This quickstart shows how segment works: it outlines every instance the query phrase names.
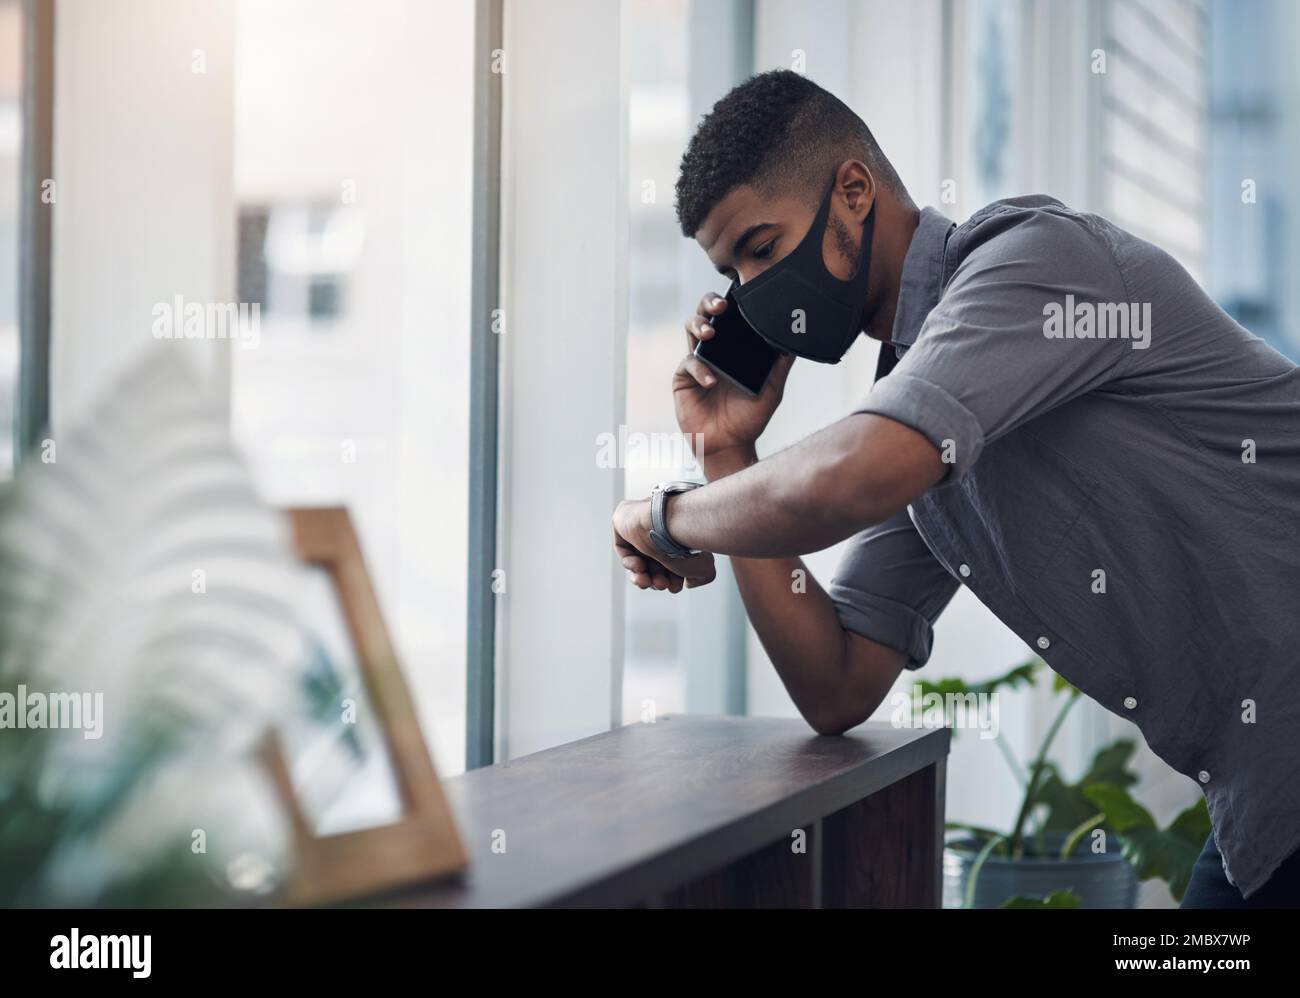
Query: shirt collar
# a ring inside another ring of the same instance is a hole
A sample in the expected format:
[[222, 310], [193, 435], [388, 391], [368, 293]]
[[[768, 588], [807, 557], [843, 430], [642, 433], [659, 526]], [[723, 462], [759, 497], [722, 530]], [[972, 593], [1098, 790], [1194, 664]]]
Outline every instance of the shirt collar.
[[913, 344], [926, 317], [938, 302], [942, 292], [943, 278], [943, 261], [947, 240], [956, 224], [934, 208], [927, 207], [921, 210], [919, 221], [905, 257], [900, 283], [899, 295], [890, 340], [896, 346], [905, 348]]

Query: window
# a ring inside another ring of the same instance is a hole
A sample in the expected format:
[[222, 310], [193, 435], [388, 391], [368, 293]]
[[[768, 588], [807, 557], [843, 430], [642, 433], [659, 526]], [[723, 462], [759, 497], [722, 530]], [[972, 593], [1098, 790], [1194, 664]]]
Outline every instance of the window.
[[1295, 5], [1282, 0], [1273, 0], [1245, 5], [1213, 0], [1208, 8], [1208, 31], [1210, 111], [1208, 261], [1210, 288], [1219, 304], [1239, 322], [1293, 359], [1300, 359], [1300, 330], [1293, 301], [1300, 258], [1292, 232], [1300, 207], [1293, 181], [1294, 151], [1300, 142], [1300, 91], [1295, 87], [1294, 48], [1300, 26]]
[[1205, 10], [1197, 0], [1108, 0], [1102, 5], [1104, 46], [1108, 61], [1103, 77], [1101, 174], [1103, 213], [1122, 227], [1161, 246], [1177, 258], [1200, 283], [1205, 280], [1207, 246], [1205, 217], [1208, 138]]
[[[686, 442], [678, 433], [670, 387], [672, 373], [687, 349], [683, 323], [706, 290], [726, 290], [697, 244], [681, 235], [673, 204], [680, 159], [701, 114], [747, 73], [753, 49], [744, 11], [680, 1], [625, 0], [621, 8], [622, 54], [628, 86], [627, 116], [629, 225], [626, 422], [622, 454], [626, 497], [644, 499], [659, 480], [703, 478]], [[629, 724], [664, 712], [739, 713], [744, 711], [744, 615], [725, 557], [719, 558], [717, 583], [676, 597], [626, 586], [622, 719]], [[709, 66], [692, 66], [693, 53], [708, 52]]]
[[241, 205], [239, 221], [240, 273], [240, 302], [259, 304], [261, 317], [274, 316], [278, 321], [296, 321], [319, 329], [340, 319], [348, 277], [360, 257], [364, 232], [361, 212], [349, 206], [320, 202], [299, 202], [288, 200], [275, 205]]
[[[682, 460], [682, 448], [651, 445], [674, 440], [677, 429], [669, 386], [670, 375], [685, 350], [680, 257], [686, 246], [675, 220], [673, 192], [678, 162], [690, 132], [686, 63], [686, 2], [652, 3], [637, 0], [624, 4], [623, 37], [636, 40], [622, 49], [629, 77], [628, 126], [629, 212], [630, 226], [627, 418], [624, 478], [627, 498], [645, 498], [657, 481], [699, 476], [699, 471]], [[686, 601], [627, 587], [623, 716], [628, 723], [639, 719], [644, 708], [658, 713], [683, 711], [686, 707], [686, 676], [681, 645]]]
[[471, 160], [473, 99], [470, 73], [475, 5], [386, 0], [359, 8], [304, 0], [242, 0], [238, 9], [235, 152], [240, 301], [259, 305], [259, 333], [232, 355], [232, 423], [266, 498], [278, 505], [346, 505], [351, 512], [436, 763], [444, 775], [465, 768], [466, 609]]

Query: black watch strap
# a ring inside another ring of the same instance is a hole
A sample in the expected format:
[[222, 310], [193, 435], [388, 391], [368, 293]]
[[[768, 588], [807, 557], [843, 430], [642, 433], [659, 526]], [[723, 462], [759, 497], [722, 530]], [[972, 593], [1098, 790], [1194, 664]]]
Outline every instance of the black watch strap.
[[653, 489], [650, 496], [651, 509], [651, 522], [650, 539], [666, 557], [674, 559], [701, 554], [701, 550], [686, 548], [673, 540], [666, 527], [666, 504], [668, 496], [697, 488], [702, 483], [682, 481], [659, 482]]

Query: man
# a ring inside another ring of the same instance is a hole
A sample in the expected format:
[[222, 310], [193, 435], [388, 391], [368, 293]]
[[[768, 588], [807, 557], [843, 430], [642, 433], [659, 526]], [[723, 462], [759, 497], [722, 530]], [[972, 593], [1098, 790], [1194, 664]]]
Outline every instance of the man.
[[[1300, 576], [1300, 369], [1222, 313], [1171, 256], [1100, 218], [1041, 196], [994, 202], [957, 226], [932, 209], [918, 210], [864, 123], [836, 98], [794, 72], [778, 71], [754, 77], [725, 96], [703, 120], [682, 160], [676, 203], [680, 224], [742, 295], [746, 317], [785, 352], [758, 398], [750, 398], [689, 353], [676, 370], [673, 387], [680, 430], [701, 442], [705, 486], [619, 506], [613, 517], [616, 551], [635, 585], [676, 591], [713, 580], [713, 554], [730, 555], [747, 612], [796, 706], [819, 734], [838, 734], [867, 719], [904, 669], [920, 668], [930, 655], [933, 623], [959, 585], [965, 585], [1064, 678], [1115, 713], [1135, 721], [1155, 753], [1199, 785], [1214, 823], [1185, 902], [1189, 904], [1295, 903], [1300, 894], [1300, 617], [1293, 605]], [[778, 404], [794, 354], [835, 361], [860, 330], [883, 342], [881, 374], [854, 413], [761, 462], [754, 445]], [[799, 556], [850, 539], [831, 585], [791, 592]], [[689, 347], [709, 338], [726, 301], [710, 293], [686, 326]]]

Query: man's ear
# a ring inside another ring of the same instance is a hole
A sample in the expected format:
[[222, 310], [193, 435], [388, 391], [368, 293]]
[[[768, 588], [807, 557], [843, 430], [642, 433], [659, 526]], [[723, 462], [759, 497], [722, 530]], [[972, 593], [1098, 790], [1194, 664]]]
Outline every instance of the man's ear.
[[877, 189], [872, 173], [866, 164], [859, 160], [848, 160], [841, 164], [837, 171], [836, 182], [837, 192], [842, 203], [848, 214], [855, 220], [862, 221], [873, 204]]

